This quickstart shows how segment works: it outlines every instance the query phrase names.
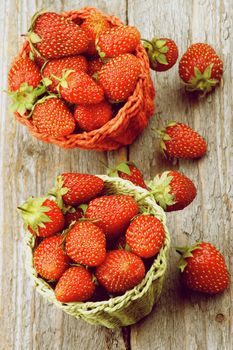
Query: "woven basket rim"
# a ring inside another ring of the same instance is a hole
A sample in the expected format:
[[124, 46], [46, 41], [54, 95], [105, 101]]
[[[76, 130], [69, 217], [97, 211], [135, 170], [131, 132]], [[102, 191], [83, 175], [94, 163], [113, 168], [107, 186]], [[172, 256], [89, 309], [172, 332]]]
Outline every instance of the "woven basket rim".
[[[156, 204], [153, 198], [150, 196], [140, 201], [143, 204], [149, 205], [156, 217], [160, 219], [164, 226], [166, 236], [165, 243], [141, 283], [132, 289], [119, 296], [113, 297], [107, 300], [92, 302], [93, 301], [81, 302], [61, 303], [56, 299], [54, 291], [48, 284], [48, 283], [41, 278], [37, 277], [37, 273], [33, 265], [33, 252], [35, 241], [35, 237], [28, 230], [24, 237], [24, 245], [26, 257], [25, 263], [27, 272], [34, 281], [35, 282], [37, 291], [50, 301], [60, 308], [71, 313], [73, 312], [81, 314], [95, 314], [101, 311], [109, 311], [107, 310], [115, 311], [128, 305], [131, 301], [139, 298], [147, 292], [153, 281], [164, 275], [167, 265], [167, 260], [166, 256], [170, 246], [170, 237], [168, 229], [166, 225], [166, 217], [162, 208]], [[133, 195], [136, 201], [149, 192], [146, 190], [134, 185], [130, 181], [117, 178], [113, 178], [106, 175], [96, 175], [104, 181], [106, 185], [111, 184], [121, 187], [121, 191]]]
[[[96, 142], [100, 142], [114, 133], [125, 120], [126, 115], [130, 114], [130, 110], [134, 109], [141, 103], [141, 99], [139, 95], [139, 91], [142, 91], [150, 69], [147, 54], [142, 44], [140, 42], [135, 51], [135, 55], [140, 61], [142, 68], [142, 72], [139, 77], [134, 91], [117, 113], [115, 117], [110, 120], [100, 128], [89, 132], [84, 131], [76, 134], [75, 133], [62, 137], [54, 137], [45, 133], [39, 132], [36, 126], [33, 125], [31, 120], [21, 116], [15, 111], [14, 116], [19, 122], [27, 127], [32, 135], [42, 141], [56, 144], [62, 146], [63, 142], [65, 147], [69, 147], [74, 141], [76, 147], [83, 147], [84, 149], [87, 142], [89, 146], [94, 146]], [[109, 15], [93, 7], [84, 7], [79, 10], [63, 12], [60, 14], [70, 19], [85, 18], [93, 11], [97, 11], [103, 14], [106, 19], [113, 24], [119, 26], [124, 24], [119, 18], [113, 15]], [[20, 52], [17, 57], [23, 55], [29, 48], [29, 43], [26, 39]], [[146, 60], [146, 66], [142, 65]], [[128, 120], [132, 119], [129, 116]], [[155, 96], [151, 96], [152, 99]]]

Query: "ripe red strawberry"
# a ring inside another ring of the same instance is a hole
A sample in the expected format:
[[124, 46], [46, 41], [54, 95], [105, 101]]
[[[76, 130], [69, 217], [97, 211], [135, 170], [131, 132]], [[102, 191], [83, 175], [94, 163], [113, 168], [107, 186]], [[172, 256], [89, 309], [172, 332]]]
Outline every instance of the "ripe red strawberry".
[[159, 174], [151, 181], [147, 182], [148, 186], [151, 190], [157, 203], [166, 211], [170, 211], [181, 210], [187, 206], [193, 201], [196, 196], [196, 188], [194, 184], [190, 179], [180, 172], [171, 170], [172, 171], [166, 171], [161, 174]]
[[105, 235], [102, 229], [90, 222], [86, 221], [82, 221], [75, 224], [68, 233], [66, 237], [66, 244], [65, 248], [68, 256], [77, 263], [84, 265], [91, 266], [97, 266], [101, 264], [105, 258], [106, 252], [106, 242]]
[[80, 104], [95, 104], [101, 102], [104, 98], [104, 93], [102, 88], [98, 85], [96, 83], [87, 73], [80, 71], [67, 70], [67, 71], [63, 73], [63, 76], [60, 80], [58, 87], [59, 92], [63, 98], [67, 101], [71, 103]]
[[32, 115], [33, 124], [36, 126], [39, 132], [56, 137], [60, 137], [65, 136], [70, 134], [74, 131], [75, 125], [75, 121], [73, 116], [62, 100], [56, 97], [50, 96], [43, 98], [37, 102], [33, 110]]
[[135, 56], [131, 54], [125, 54], [116, 57], [110, 60], [103, 66], [99, 72], [99, 84], [103, 87], [106, 97], [110, 100], [114, 102], [118, 102], [126, 100], [130, 96], [134, 90], [139, 76], [141, 72], [141, 68], [139, 60]]
[[86, 34], [80, 27], [72, 21], [68, 19], [63, 17], [62, 15], [50, 12], [41, 13], [37, 13], [32, 17], [32, 21], [31, 26], [27, 34], [28, 39], [30, 43], [32, 49], [37, 55], [41, 55], [46, 59], [60, 58], [66, 56], [70, 56], [74, 55], [79, 54], [87, 50], [89, 42]]
[[44, 78], [48, 78], [51, 82], [52, 84], [48, 86], [49, 91], [57, 92], [56, 88], [59, 83], [59, 81], [52, 76], [58, 76], [56, 77], [62, 78], [63, 72], [65, 70], [70, 70], [87, 72], [88, 66], [87, 60], [84, 56], [78, 55], [79, 56], [66, 57], [58, 59], [54, 59], [50, 61], [48, 61], [43, 70], [42, 74]]
[[173, 158], [173, 157], [180, 158], [200, 158], [206, 153], [207, 147], [206, 141], [196, 132], [188, 126], [181, 123], [172, 122], [167, 125], [165, 129], [157, 131], [162, 138], [161, 144], [161, 148], [165, 156]]
[[128, 251], [120, 250], [114, 250], [107, 253], [106, 258], [102, 264], [96, 269], [96, 276], [100, 284], [110, 293], [122, 293], [133, 288], [141, 282], [145, 275], [145, 267], [141, 258], [132, 253]]
[[82, 209], [80, 208], [72, 208], [71, 211], [67, 211], [65, 215], [64, 214], [65, 220], [65, 228], [68, 228], [71, 224], [72, 222], [76, 222], [85, 215]]
[[34, 251], [34, 266], [38, 274], [39, 274], [44, 278], [50, 281], [55, 281], [59, 279], [68, 267], [69, 259], [63, 250], [62, 245], [63, 237], [57, 235], [47, 238], [45, 238]]
[[114, 27], [108, 30], [100, 32], [96, 42], [96, 46], [98, 51], [101, 58], [109, 58], [118, 56], [122, 54], [134, 52], [136, 48], [140, 42], [140, 32], [135, 27], [127, 26], [121, 26], [119, 27]]
[[223, 63], [221, 59], [210, 45], [203, 43], [197, 43], [192, 45], [191, 45], [182, 57], [179, 63], [179, 74], [181, 78], [186, 84], [187, 90], [192, 91], [196, 90], [201, 91], [205, 93], [210, 91], [220, 82], [223, 72]]
[[138, 206], [135, 200], [131, 196], [127, 195], [112, 195], [108, 196], [104, 196], [97, 198], [93, 199], [89, 204], [87, 208], [85, 216], [91, 219], [96, 220], [95, 224], [104, 230], [107, 238], [114, 238], [118, 236], [125, 231], [129, 224], [131, 219], [138, 213]]
[[131, 248], [132, 252], [143, 258], [149, 258], [157, 254], [161, 249], [164, 244], [165, 238], [165, 233], [163, 225], [160, 220], [153, 216], [145, 214], [141, 214], [134, 219], [129, 226], [126, 232], [126, 241], [130, 248]]
[[73, 173], [63, 173], [57, 177], [55, 187], [50, 190], [48, 194], [56, 196], [59, 207], [62, 208], [63, 204], [63, 200], [66, 205], [75, 206], [80, 205], [78, 204], [86, 203], [100, 194], [100, 193], [104, 187], [104, 183], [102, 179], [94, 175], [87, 174]]
[[177, 252], [181, 254], [182, 256], [179, 263], [179, 267], [181, 271], [182, 275], [182, 281], [186, 287], [195, 291], [201, 292], [203, 293], [214, 294], [222, 292], [226, 289], [229, 283], [229, 274], [223, 257], [220, 253], [211, 243], [202, 242], [190, 247], [180, 247], [176, 248]]
[[41, 237], [47, 237], [55, 234], [56, 233], [61, 231], [64, 227], [64, 217], [61, 211], [55, 202], [51, 200], [44, 198], [34, 198], [30, 197], [22, 206], [18, 207], [24, 221], [25, 228], [29, 229], [30, 232], [37, 235]]
[[89, 44], [88, 49], [85, 53], [91, 56], [98, 55], [95, 45], [95, 41], [100, 32], [108, 30], [110, 28], [110, 24], [107, 20], [100, 12], [94, 11], [90, 14], [90, 16], [86, 18], [80, 27], [84, 30], [89, 40]]
[[92, 76], [96, 73], [98, 73], [104, 64], [101, 60], [100, 58], [95, 58], [97, 59], [93, 59], [89, 61], [88, 62], [88, 73], [91, 77]]
[[9, 71], [8, 76], [9, 90], [12, 91], [16, 91], [20, 89], [21, 84], [26, 84], [31, 87], [35, 88], [39, 85], [41, 78], [40, 72], [39, 69], [33, 61], [27, 56], [23, 57], [21, 57], [14, 61], [10, 70]]
[[171, 68], [176, 62], [178, 58], [178, 50], [177, 46], [173, 40], [166, 38], [154, 38], [150, 41], [143, 39], [142, 38], [144, 48], [146, 49], [149, 58], [151, 70], [152, 69], [156, 71], [165, 71]]
[[93, 278], [90, 272], [83, 267], [77, 266], [75, 267], [71, 267], [67, 270], [65, 272], [61, 277], [58, 282], [55, 288], [55, 295], [58, 301], [67, 303], [68, 302], [79, 302], [86, 301], [92, 297], [95, 291], [95, 285], [93, 281]]
[[126, 180], [130, 181], [137, 186], [139, 186], [143, 188], [146, 188], [147, 187], [144, 181], [143, 176], [139, 169], [136, 167], [134, 163], [130, 162], [119, 163], [114, 169], [109, 169], [108, 174], [110, 176], [114, 177], [118, 176], [123, 179]]
[[91, 105], [78, 105], [75, 110], [74, 114], [74, 118], [75, 118], [79, 128], [85, 131], [90, 131], [95, 130], [100, 128], [109, 121], [112, 117], [112, 108], [110, 104], [106, 101], [105, 100], [97, 104]]

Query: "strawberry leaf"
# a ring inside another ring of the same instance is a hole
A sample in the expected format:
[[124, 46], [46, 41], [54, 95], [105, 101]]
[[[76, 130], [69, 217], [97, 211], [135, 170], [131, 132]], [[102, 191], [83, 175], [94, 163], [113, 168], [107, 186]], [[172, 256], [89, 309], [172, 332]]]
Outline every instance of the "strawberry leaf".
[[131, 171], [127, 163], [121, 163], [116, 166], [116, 170], [117, 170], [124, 173], [128, 175], [131, 175]]

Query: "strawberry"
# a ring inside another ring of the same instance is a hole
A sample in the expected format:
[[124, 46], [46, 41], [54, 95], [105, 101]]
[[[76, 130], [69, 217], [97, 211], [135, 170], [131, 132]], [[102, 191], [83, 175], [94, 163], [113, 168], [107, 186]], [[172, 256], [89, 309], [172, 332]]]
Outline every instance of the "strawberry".
[[56, 78], [59, 82], [57, 88], [61, 96], [67, 101], [71, 103], [80, 104], [95, 104], [101, 102], [104, 98], [104, 93], [102, 88], [98, 85], [96, 83], [87, 73], [80, 71], [68, 70], [63, 72], [62, 78]]
[[229, 284], [229, 274], [223, 257], [220, 253], [211, 243], [202, 242], [190, 247], [180, 247], [176, 248], [177, 252], [182, 255], [179, 263], [179, 267], [181, 271], [182, 282], [183, 282], [185, 286], [192, 290], [204, 293], [210, 294], [214, 294], [222, 292], [226, 289]]
[[105, 258], [106, 252], [106, 242], [105, 235], [102, 229], [90, 222], [86, 221], [82, 221], [75, 224], [68, 233], [66, 237], [66, 243], [65, 247], [67, 255], [73, 260], [77, 263], [89, 266], [97, 266], [101, 264]]
[[162, 140], [161, 143], [161, 149], [165, 156], [173, 158], [173, 157], [180, 158], [200, 158], [206, 153], [207, 147], [206, 141], [196, 132], [188, 126], [182, 123], [170, 122], [166, 127], [166, 128], [162, 130], [157, 130]]
[[55, 234], [60, 231], [64, 228], [64, 217], [61, 211], [55, 202], [46, 198], [34, 198], [30, 197], [22, 206], [18, 207], [21, 213], [25, 226], [31, 233], [41, 237], [47, 237]]
[[87, 208], [85, 216], [93, 220], [96, 220], [95, 224], [104, 230], [107, 238], [114, 238], [119, 235], [125, 231], [129, 224], [131, 219], [138, 213], [138, 206], [135, 200], [131, 196], [127, 195], [112, 195], [108, 196], [104, 196], [97, 198], [93, 199], [89, 204]]
[[31, 26], [27, 34], [28, 39], [31, 47], [32, 52], [47, 59], [61, 58], [61, 57], [74, 55], [79, 54], [87, 50], [89, 43], [86, 33], [76, 24], [69, 19], [63, 17], [62, 15], [51, 12], [38, 12], [32, 17], [32, 21]]
[[114, 169], [110, 169], [108, 170], [108, 174], [109, 176], [114, 177], [118, 176], [123, 179], [126, 180], [130, 181], [137, 186], [139, 186], [143, 188], [146, 188], [147, 187], [144, 181], [143, 176], [139, 169], [136, 167], [134, 163], [130, 162], [125, 162], [117, 165]]
[[26, 84], [31, 87], [35, 88], [39, 85], [41, 78], [40, 72], [39, 69], [33, 61], [27, 56], [23, 57], [21, 57], [14, 61], [9, 71], [8, 76], [9, 90], [11, 91], [15, 91], [19, 90], [22, 84]]
[[75, 121], [73, 116], [63, 101], [53, 95], [40, 99], [36, 104], [32, 112], [32, 119], [33, 123], [37, 128], [40, 133], [44, 133], [51, 136], [55, 137], [59, 137], [66, 136], [70, 134], [74, 131], [75, 125]]
[[110, 293], [122, 293], [133, 288], [141, 282], [145, 275], [145, 267], [141, 258], [132, 253], [128, 251], [120, 250], [114, 250], [107, 253], [106, 258], [102, 264], [96, 269], [96, 276], [99, 283]]
[[83, 267], [77, 266], [75, 267], [71, 267], [67, 270], [64, 273], [59, 280], [55, 288], [55, 295], [57, 300], [64, 303], [73, 302], [80, 302], [85, 301], [91, 298], [95, 291], [95, 284], [92, 277], [91, 273]]
[[59, 279], [68, 267], [69, 259], [64, 252], [62, 248], [63, 237], [57, 235], [51, 237], [45, 238], [34, 251], [34, 266], [38, 274], [39, 274], [44, 278], [50, 281], [55, 281]]
[[95, 130], [100, 128], [109, 121], [112, 117], [112, 108], [110, 104], [106, 101], [102, 101], [102, 102], [92, 105], [85, 105], [85, 104], [77, 106], [74, 113], [74, 117], [80, 129], [84, 130], [85, 131], [90, 131]]
[[123, 101], [127, 99], [131, 95], [135, 88], [138, 79], [141, 72], [141, 68], [139, 60], [135, 56], [131, 54], [124, 54], [111, 59], [103, 66], [99, 72], [99, 83], [103, 88], [106, 96], [110, 101], [117, 102]]
[[91, 56], [98, 55], [95, 45], [96, 38], [99, 34], [100, 32], [108, 30], [110, 28], [110, 24], [107, 20], [100, 12], [94, 11], [90, 14], [90, 16], [86, 18], [80, 27], [84, 30], [89, 40], [89, 45], [87, 50], [86, 53], [87, 54]]
[[142, 38], [143, 45], [147, 52], [149, 58], [150, 64], [151, 69], [152, 69], [159, 72], [168, 70], [169, 69], [175, 64], [178, 58], [178, 50], [177, 46], [173, 40], [166, 38], [154, 38], [150, 41], [143, 39]]
[[84, 214], [82, 209], [78, 207], [79, 208], [72, 208], [66, 212], [64, 216], [65, 220], [65, 228], [68, 228], [71, 224], [71, 223], [79, 221], [79, 219], [83, 217]]
[[91, 76], [95, 75], [94, 74], [98, 73], [104, 64], [101, 60], [100, 58], [96, 58], [96, 59], [89, 60], [88, 63], [88, 74]]
[[206, 93], [210, 91], [220, 82], [223, 72], [223, 63], [221, 59], [210, 45], [203, 43], [198, 43], [191, 45], [182, 57], [179, 63], [179, 74], [182, 80], [186, 83], [186, 87], [188, 91], [200, 91]]
[[50, 190], [49, 193], [50, 195], [54, 195], [56, 198], [60, 208], [63, 206], [63, 200], [66, 205], [75, 206], [80, 205], [78, 204], [86, 203], [100, 194], [104, 187], [104, 183], [102, 179], [94, 175], [87, 174], [73, 173], [63, 173], [57, 177], [55, 187]]
[[134, 52], [136, 48], [140, 42], [140, 32], [135, 27], [127, 26], [114, 27], [108, 30], [100, 32], [97, 38], [96, 43], [97, 50], [101, 58], [109, 58], [118, 56], [122, 54]]
[[47, 62], [44, 68], [42, 73], [43, 77], [48, 79], [50, 80], [52, 84], [48, 86], [49, 90], [54, 92], [58, 91], [56, 89], [58, 84], [58, 80], [53, 77], [56, 76], [60, 78], [61, 78], [64, 70], [70, 70], [87, 72], [88, 66], [87, 60], [84, 56], [78, 55], [79, 56], [66, 57], [58, 59], [54, 59], [50, 61]]
[[171, 211], [180, 210], [184, 208], [190, 204], [196, 196], [196, 188], [194, 184], [188, 177], [181, 173], [172, 169], [171, 171], [166, 171], [161, 174], [159, 174], [151, 181], [147, 182], [148, 187], [150, 188], [155, 199], [158, 204], [166, 211]]
[[160, 250], [164, 244], [165, 238], [165, 233], [163, 225], [160, 220], [153, 216], [145, 214], [141, 214], [134, 219], [129, 226], [126, 232], [126, 241], [129, 247], [131, 248], [132, 252], [143, 258], [149, 258], [157, 254]]

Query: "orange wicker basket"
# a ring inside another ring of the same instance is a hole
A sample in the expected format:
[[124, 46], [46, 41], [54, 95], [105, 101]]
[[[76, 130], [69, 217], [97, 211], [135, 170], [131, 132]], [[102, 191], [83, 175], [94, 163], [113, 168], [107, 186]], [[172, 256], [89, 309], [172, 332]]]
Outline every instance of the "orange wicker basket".
[[[131, 144], [142, 132], [148, 123], [148, 119], [152, 116], [154, 109], [154, 103], [153, 101], [155, 93], [152, 81], [150, 77], [150, 70], [148, 58], [145, 50], [140, 43], [136, 49], [135, 55], [140, 61], [142, 70], [135, 89], [133, 93], [128, 99], [122, 108], [118, 112], [116, 116], [100, 128], [92, 131], [73, 134], [63, 137], [56, 138], [46, 134], [40, 133], [36, 127], [32, 123], [32, 119], [26, 119], [15, 112], [15, 116], [18, 121], [27, 127], [33, 136], [42, 141], [55, 144], [63, 148], [77, 148], [99, 150], [113, 150], [125, 145]], [[76, 11], [77, 10], [60, 13], [65, 17], [78, 22], [87, 18], [92, 11], [98, 11], [94, 8], [90, 7], [86, 7]], [[120, 26], [124, 23], [114, 16], [102, 13], [107, 20], [114, 26]], [[19, 55], [27, 55], [30, 50], [28, 41], [26, 41]]]

